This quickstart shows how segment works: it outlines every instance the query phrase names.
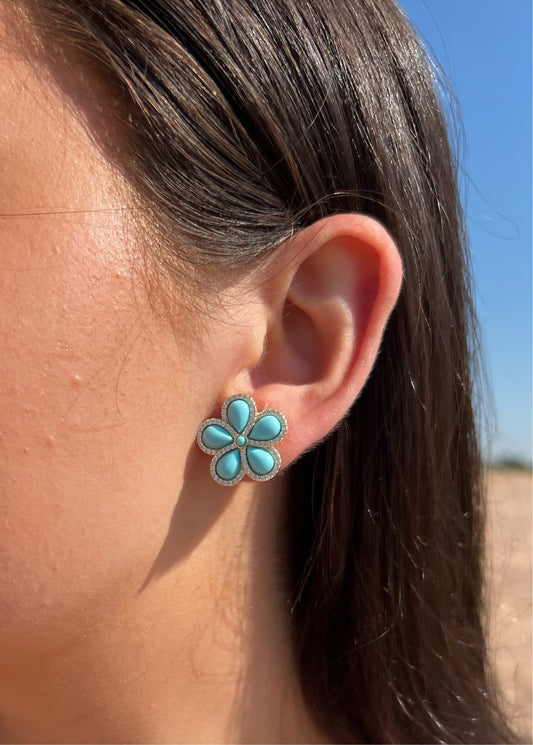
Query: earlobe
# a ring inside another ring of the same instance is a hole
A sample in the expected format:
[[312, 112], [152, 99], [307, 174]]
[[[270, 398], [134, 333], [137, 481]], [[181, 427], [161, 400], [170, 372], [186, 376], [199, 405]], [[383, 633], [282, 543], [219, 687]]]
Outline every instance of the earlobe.
[[280, 258], [283, 267], [260, 291], [268, 321], [263, 354], [254, 367], [246, 372], [251, 386], [251, 393], [261, 405], [277, 407], [287, 418], [290, 434], [279, 447], [285, 466], [329, 433], [352, 405], [367, 380], [378, 354], [385, 326], [399, 294], [402, 270], [400, 257], [393, 239], [377, 221], [364, 215], [348, 214], [325, 218], [301, 232], [287, 245], [280, 247]]

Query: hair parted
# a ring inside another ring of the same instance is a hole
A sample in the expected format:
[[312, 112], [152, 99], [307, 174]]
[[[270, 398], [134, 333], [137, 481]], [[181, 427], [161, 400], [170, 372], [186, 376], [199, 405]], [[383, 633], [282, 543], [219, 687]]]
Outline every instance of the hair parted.
[[486, 660], [482, 604], [483, 512], [481, 465], [476, 435], [471, 374], [475, 332], [463, 227], [443, 105], [430, 60], [401, 10], [390, 0], [39, 0], [31, 5], [36, 28], [109, 84], [122, 105], [118, 113], [129, 150], [122, 164], [175, 252], [163, 255], [167, 267], [184, 258], [196, 266], [246, 271], [298, 231], [326, 215], [358, 211], [379, 219], [397, 242], [404, 268], [404, 283], [370, 379], [345, 419], [327, 439], [291, 466], [284, 528], [287, 574], [287, 618], [293, 630], [295, 657], [309, 709], [334, 742], [503, 742], [515, 738], [501, 714]]

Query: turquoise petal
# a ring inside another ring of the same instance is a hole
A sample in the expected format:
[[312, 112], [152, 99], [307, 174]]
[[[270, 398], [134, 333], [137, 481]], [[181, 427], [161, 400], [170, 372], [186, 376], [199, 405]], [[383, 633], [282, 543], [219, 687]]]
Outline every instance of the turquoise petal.
[[255, 474], [263, 476], [268, 474], [275, 467], [275, 460], [270, 452], [262, 448], [252, 447], [248, 447], [246, 451], [248, 463], [251, 469]]
[[237, 476], [241, 467], [241, 462], [239, 450], [230, 450], [219, 459], [214, 470], [220, 478], [224, 480], [231, 480]]
[[211, 449], [220, 449], [231, 443], [233, 440], [233, 436], [220, 426], [219, 425], [211, 424], [204, 429], [201, 436], [202, 441], [205, 446]]
[[239, 398], [230, 403], [227, 409], [227, 418], [232, 427], [239, 433], [243, 431], [248, 423], [251, 411], [248, 402]]
[[249, 438], [262, 441], [272, 440], [280, 434], [282, 427], [281, 423], [277, 417], [271, 414], [269, 414], [258, 420], [249, 434]]

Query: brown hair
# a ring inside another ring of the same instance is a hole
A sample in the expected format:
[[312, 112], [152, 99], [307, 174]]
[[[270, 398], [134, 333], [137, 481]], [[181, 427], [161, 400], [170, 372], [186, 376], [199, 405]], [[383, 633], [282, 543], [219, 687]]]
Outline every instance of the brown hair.
[[501, 742], [515, 738], [501, 714], [488, 677], [481, 608], [483, 514], [480, 463], [472, 403], [471, 347], [475, 331], [453, 157], [448, 142], [441, 92], [435, 92], [433, 68], [402, 12], [389, 0], [38, 0], [35, 23], [111, 83], [124, 106], [123, 127], [130, 150], [123, 164], [177, 255], [163, 254], [167, 267], [184, 258], [197, 266], [244, 271], [297, 231], [324, 216], [342, 212], [362, 212], [381, 220], [398, 244], [404, 267], [404, 284], [370, 379], [347, 417], [329, 437], [291, 467], [285, 530], [288, 573], [287, 615], [293, 629], [296, 661], [309, 708], [334, 741], [403, 742]]

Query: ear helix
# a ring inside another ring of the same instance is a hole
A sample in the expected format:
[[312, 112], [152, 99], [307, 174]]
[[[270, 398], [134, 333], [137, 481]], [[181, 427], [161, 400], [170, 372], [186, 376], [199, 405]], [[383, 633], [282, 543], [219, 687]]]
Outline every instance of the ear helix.
[[222, 406], [221, 419], [207, 419], [200, 426], [197, 433], [197, 444], [203, 452], [213, 455], [210, 466], [211, 475], [216, 482], [225, 486], [233, 486], [240, 482], [245, 475], [256, 481], [265, 481], [271, 479], [279, 472], [281, 465], [281, 458], [274, 446], [282, 440], [287, 433], [287, 423], [283, 414], [273, 409], [268, 409], [258, 413], [255, 401], [247, 394], [237, 394], [227, 399]]

